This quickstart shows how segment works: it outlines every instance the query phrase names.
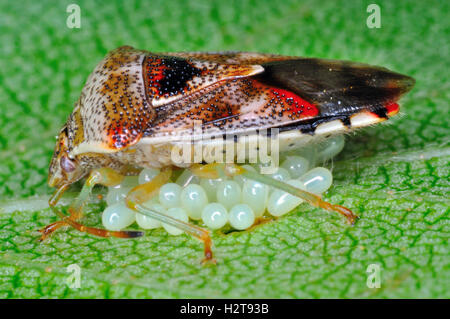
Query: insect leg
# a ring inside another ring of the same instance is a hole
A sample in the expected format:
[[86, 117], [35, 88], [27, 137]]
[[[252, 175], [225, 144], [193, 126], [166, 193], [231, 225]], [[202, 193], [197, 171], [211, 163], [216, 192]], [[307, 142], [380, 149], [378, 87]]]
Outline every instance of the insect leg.
[[256, 172], [250, 171], [236, 164], [221, 164], [211, 163], [213, 164], [199, 165], [195, 165], [191, 167], [192, 172], [199, 177], [210, 178], [220, 178], [220, 174], [224, 173], [229, 176], [242, 175], [254, 180], [276, 188], [291, 194], [304, 200], [314, 206], [322, 208], [328, 211], [332, 211], [337, 212], [346, 218], [349, 224], [353, 225], [358, 218], [351, 210], [340, 205], [335, 205], [322, 200], [320, 196], [311, 193], [283, 182], [271, 178]]
[[205, 261], [213, 260], [213, 255], [211, 247], [212, 243], [209, 233], [209, 231], [195, 225], [187, 223], [171, 217], [161, 212], [154, 208], [150, 209], [143, 204], [144, 203], [152, 198], [160, 190], [158, 189], [169, 180], [171, 173], [171, 169], [164, 169], [154, 178], [149, 182], [134, 187], [128, 194], [126, 198], [126, 202], [127, 206], [141, 214], [148, 216], [161, 222], [175, 227], [203, 241], [204, 245]]
[[56, 230], [62, 226], [69, 225], [80, 231], [103, 237], [133, 238], [142, 236], [144, 232], [136, 231], [107, 231], [109, 230], [85, 226], [77, 222], [83, 215], [83, 208], [90, 195], [92, 190], [95, 185], [100, 184], [107, 186], [113, 186], [118, 184], [123, 180], [123, 175], [121, 175], [109, 168], [101, 168], [93, 171], [91, 173], [87, 179], [79, 195], [70, 206], [69, 209], [70, 216], [67, 216], [57, 209], [56, 205], [63, 193], [67, 189], [68, 185], [64, 185], [57, 189], [50, 199], [49, 204], [54, 213], [61, 217], [61, 220], [47, 226], [41, 230], [42, 234], [40, 240], [43, 240]]
[[[56, 190], [49, 200], [49, 205], [54, 212], [55, 212], [58, 216], [60, 212], [55, 207], [57, 203], [60, 199], [63, 194], [67, 189], [69, 185], [66, 184], [56, 189]], [[42, 235], [39, 240], [42, 241], [48, 236], [56, 230], [61, 227], [67, 224], [61, 220], [58, 221], [48, 225], [44, 228], [40, 230], [39, 230], [42, 234]]]

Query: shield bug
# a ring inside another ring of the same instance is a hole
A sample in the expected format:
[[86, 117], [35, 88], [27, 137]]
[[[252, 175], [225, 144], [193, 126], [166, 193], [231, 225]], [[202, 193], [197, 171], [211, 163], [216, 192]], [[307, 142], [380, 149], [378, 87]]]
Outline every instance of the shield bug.
[[[157, 54], [125, 46], [110, 52], [96, 67], [88, 78], [74, 109], [60, 132], [49, 169], [48, 184], [57, 189], [49, 201], [50, 206], [61, 219], [43, 229], [41, 240], [63, 225], [69, 225], [81, 231], [100, 236], [128, 238], [143, 236], [142, 231], [113, 231], [85, 226], [78, 222], [82, 215], [83, 207], [95, 185], [113, 186], [119, 184], [125, 175], [136, 175], [144, 168], [160, 168], [160, 173], [149, 182], [133, 187], [126, 197], [126, 205], [131, 209], [191, 234], [204, 242], [206, 260], [212, 258], [211, 243], [208, 231], [195, 225], [175, 219], [143, 204], [154, 196], [160, 187], [169, 180], [172, 166], [188, 167], [195, 175], [216, 179], [220, 174], [241, 175], [272, 186], [296, 196], [315, 206], [340, 213], [352, 224], [357, 218], [349, 209], [323, 201], [319, 196], [234, 164], [196, 164], [175, 162], [170, 155], [180, 134], [194, 135], [194, 122], [200, 122], [203, 133], [222, 138], [224, 134], [243, 134], [253, 129], [279, 128], [280, 152], [287, 148], [315, 142], [324, 137], [343, 133], [387, 120], [399, 112], [398, 99], [413, 87], [414, 79], [382, 68], [353, 62], [242, 52], [204, 53], [167, 53]], [[69, 185], [86, 177], [86, 181], [79, 195], [70, 206], [66, 215], [56, 208], [57, 202]], [[240, 143], [238, 138], [233, 143]]]

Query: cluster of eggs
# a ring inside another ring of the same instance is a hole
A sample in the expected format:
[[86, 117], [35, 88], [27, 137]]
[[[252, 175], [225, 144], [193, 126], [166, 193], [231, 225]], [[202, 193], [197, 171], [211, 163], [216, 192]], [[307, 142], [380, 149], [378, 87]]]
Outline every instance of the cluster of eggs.
[[[273, 216], [282, 216], [301, 204], [303, 200], [285, 192], [239, 175], [214, 179], [200, 178], [194, 175], [188, 170], [184, 170], [175, 180], [164, 185], [160, 188], [158, 196], [154, 197], [143, 205], [149, 208], [185, 222], [191, 220], [202, 220], [205, 226], [213, 230], [221, 228], [228, 224], [234, 229], [243, 230], [252, 226], [256, 219], [267, 213]], [[332, 183], [332, 173], [324, 167], [314, 167], [316, 163], [321, 163], [337, 155], [344, 147], [344, 136], [337, 136], [328, 139], [316, 146], [297, 150], [286, 155], [277, 170], [269, 176], [275, 179], [318, 195], [328, 190]], [[105, 228], [109, 230], [121, 230], [136, 222], [142, 229], [152, 229], [162, 227], [169, 233], [173, 235], [180, 235], [182, 231], [172, 226], [160, 222], [154, 219], [136, 212], [126, 207], [124, 200], [128, 192], [137, 185], [151, 181], [160, 171], [156, 169], [143, 169], [138, 176], [126, 176], [121, 184], [109, 188], [106, 198], [107, 207], [103, 212], [102, 221]], [[261, 165], [255, 164], [242, 166], [248, 170], [259, 171]]]

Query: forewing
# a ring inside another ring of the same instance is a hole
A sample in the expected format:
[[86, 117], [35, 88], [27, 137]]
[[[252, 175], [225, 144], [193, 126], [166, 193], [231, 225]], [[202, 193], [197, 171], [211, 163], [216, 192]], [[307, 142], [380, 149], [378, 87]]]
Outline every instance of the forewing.
[[414, 79], [390, 71], [386, 69], [352, 62], [312, 59], [291, 58], [286, 60], [280, 60], [263, 63], [264, 73], [251, 77], [229, 82], [191, 101], [180, 101], [157, 109], [157, 118], [146, 131], [145, 137], [171, 135], [194, 128], [195, 120], [200, 122], [205, 133], [216, 127], [220, 133], [239, 133], [251, 129], [278, 127], [284, 130], [298, 129], [305, 134], [329, 134], [378, 123], [397, 113], [399, 108], [396, 102], [402, 94], [410, 90], [414, 83]]

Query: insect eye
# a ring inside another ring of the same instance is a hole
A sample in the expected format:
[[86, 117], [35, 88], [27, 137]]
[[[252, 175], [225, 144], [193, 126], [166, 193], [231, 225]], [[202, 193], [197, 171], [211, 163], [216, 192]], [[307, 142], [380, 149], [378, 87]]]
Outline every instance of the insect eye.
[[76, 166], [74, 162], [70, 160], [67, 156], [63, 156], [61, 159], [60, 164], [61, 168], [66, 172], [68, 173], [73, 172], [76, 168]]

